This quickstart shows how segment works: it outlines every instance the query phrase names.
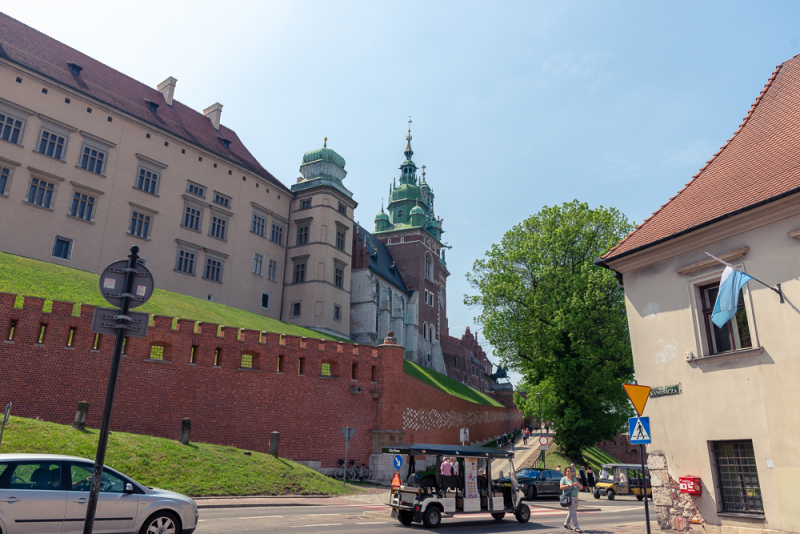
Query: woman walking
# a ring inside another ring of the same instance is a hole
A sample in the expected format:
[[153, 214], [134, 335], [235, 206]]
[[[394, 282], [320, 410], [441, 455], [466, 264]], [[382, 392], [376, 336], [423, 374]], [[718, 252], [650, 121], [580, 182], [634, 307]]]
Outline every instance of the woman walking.
[[564, 476], [560, 482], [560, 487], [563, 495], [568, 495], [572, 498], [568, 510], [568, 514], [565, 520], [564, 527], [569, 530], [574, 530], [579, 533], [583, 532], [579, 527], [577, 515], [577, 511], [579, 498], [579, 491], [583, 489], [581, 483], [577, 480], [574, 467], [568, 466], [565, 470]]
[[589, 493], [593, 493], [596, 485], [595, 474], [591, 466], [590, 465], [586, 473]]

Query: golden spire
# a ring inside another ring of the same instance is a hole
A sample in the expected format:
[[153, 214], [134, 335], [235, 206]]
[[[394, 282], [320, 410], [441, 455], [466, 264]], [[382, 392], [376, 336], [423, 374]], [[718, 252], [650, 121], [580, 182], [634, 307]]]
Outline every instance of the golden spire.
[[327, 148], [327, 137], [325, 137], [324, 140], [324, 148]]

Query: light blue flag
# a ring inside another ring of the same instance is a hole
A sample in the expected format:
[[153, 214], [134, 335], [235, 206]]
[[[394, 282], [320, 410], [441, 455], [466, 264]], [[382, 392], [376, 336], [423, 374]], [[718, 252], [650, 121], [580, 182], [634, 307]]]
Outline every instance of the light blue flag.
[[731, 267], [727, 266], [723, 272], [715, 305], [711, 317], [712, 321], [717, 327], [722, 328], [736, 314], [738, 306], [739, 294], [741, 289], [752, 277], [745, 273]]

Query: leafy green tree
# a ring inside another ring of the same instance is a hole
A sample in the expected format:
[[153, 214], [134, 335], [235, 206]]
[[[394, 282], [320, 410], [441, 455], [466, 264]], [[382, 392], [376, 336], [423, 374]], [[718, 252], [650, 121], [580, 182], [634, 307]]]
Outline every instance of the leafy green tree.
[[565, 454], [581, 459], [581, 450], [602, 439], [610, 439], [623, 428], [632, 411], [621, 384], [633, 378], [633, 364], [623, 291], [619, 288], [613, 272], [592, 264], [595, 258], [604, 254], [633, 228], [624, 215], [614, 208], [593, 208], [576, 200], [559, 206], [546, 207], [506, 233], [500, 244], [494, 245], [484, 258], [476, 261], [467, 279], [478, 294], [465, 296], [465, 304], [481, 307], [481, 314], [475, 319], [484, 326], [483, 332], [504, 365], [522, 374], [533, 394], [526, 399], [516, 395], [520, 409], [528, 416], [538, 415], [536, 391], [543, 392], [543, 411], [547, 406], [546, 419], [554, 421], [557, 432], [555, 440]]

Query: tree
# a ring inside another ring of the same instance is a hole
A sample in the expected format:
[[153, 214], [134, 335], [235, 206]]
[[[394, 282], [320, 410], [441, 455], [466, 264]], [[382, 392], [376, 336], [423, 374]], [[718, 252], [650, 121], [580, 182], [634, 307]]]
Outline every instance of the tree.
[[633, 378], [633, 365], [623, 292], [618, 286], [613, 272], [592, 264], [595, 257], [602, 255], [634, 228], [617, 209], [592, 208], [576, 200], [561, 206], [546, 207], [506, 233], [500, 244], [491, 246], [484, 259], [477, 260], [467, 278], [478, 294], [465, 297], [465, 304], [481, 307], [481, 313], [475, 320], [484, 326], [484, 334], [505, 366], [522, 374], [532, 392], [527, 399], [517, 396], [519, 406], [528, 417], [538, 414], [536, 391], [541, 391], [546, 418], [554, 421], [557, 431], [555, 441], [568, 456], [580, 458], [582, 449], [604, 439], [610, 439], [623, 429], [631, 409], [621, 384]]

